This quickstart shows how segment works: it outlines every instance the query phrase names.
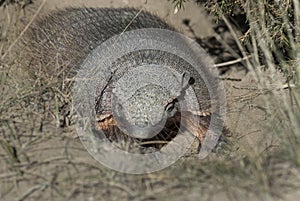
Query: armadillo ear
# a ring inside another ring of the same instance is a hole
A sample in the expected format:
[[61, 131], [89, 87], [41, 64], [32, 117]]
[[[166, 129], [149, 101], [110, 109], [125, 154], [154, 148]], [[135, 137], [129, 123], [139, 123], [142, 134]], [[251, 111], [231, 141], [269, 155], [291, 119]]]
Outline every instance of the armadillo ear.
[[189, 72], [185, 71], [182, 75], [181, 84], [182, 89], [185, 89], [189, 87], [190, 83], [190, 81], [192, 77], [191, 77]]

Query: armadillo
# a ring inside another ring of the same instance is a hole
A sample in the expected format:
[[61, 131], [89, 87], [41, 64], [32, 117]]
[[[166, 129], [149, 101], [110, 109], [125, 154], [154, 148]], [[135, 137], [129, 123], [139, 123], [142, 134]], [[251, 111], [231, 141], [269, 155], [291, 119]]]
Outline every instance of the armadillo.
[[[114, 131], [115, 127], [119, 127], [128, 134], [135, 138], [153, 138], [155, 133], [169, 122], [179, 121], [178, 113], [179, 109], [177, 103], [179, 97], [189, 89], [196, 95], [199, 106], [198, 110], [191, 109], [179, 115], [188, 117], [185, 123], [187, 128], [202, 142], [210, 122], [211, 106], [211, 98], [205, 82], [196, 70], [185, 60], [173, 54], [157, 50], [138, 50], [125, 55], [118, 59], [108, 68], [115, 72], [109, 80], [101, 80], [95, 98], [95, 108], [97, 116], [96, 122], [96, 128], [108, 131]], [[86, 59], [97, 47], [110, 38], [121, 33], [144, 28], [154, 28], [175, 31], [175, 29], [158, 17], [148, 12], [129, 8], [69, 8], [52, 12], [36, 21], [27, 32], [25, 44], [28, 50], [26, 58], [29, 62], [29, 69], [40, 70], [42, 76], [56, 75], [65, 78], [73, 78]], [[196, 124], [189, 120], [197, 116], [200, 121]], [[113, 98], [119, 104], [112, 105]], [[168, 66], [169, 70], [161, 67]]]

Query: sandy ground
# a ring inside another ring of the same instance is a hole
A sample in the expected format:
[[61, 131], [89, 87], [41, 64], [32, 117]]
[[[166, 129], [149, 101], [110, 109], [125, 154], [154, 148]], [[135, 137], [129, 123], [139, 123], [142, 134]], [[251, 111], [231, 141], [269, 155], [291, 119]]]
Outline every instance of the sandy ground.
[[[52, 137], [42, 138], [36, 138], [32, 139], [33, 146], [24, 146], [23, 152], [28, 151], [31, 167], [22, 167], [24, 172], [33, 176], [26, 178], [20, 177], [20, 181], [12, 183], [8, 177], [7, 182], [3, 184], [0, 200], [10, 200], [15, 197], [19, 200], [26, 200], [28, 192], [29, 200], [42, 199], [48, 200], [53, 196], [55, 200], [175, 200], [232, 200], [233, 195], [228, 195], [223, 187], [218, 186], [218, 178], [206, 184], [206, 178], [201, 178], [205, 175], [206, 169], [201, 167], [202, 163], [197, 161], [181, 161], [163, 171], [153, 174], [139, 176], [125, 175], [110, 170], [102, 166], [89, 155], [76, 137], [76, 133], [73, 128], [56, 128], [55, 123], [51, 122], [43, 126], [43, 132], [33, 132], [34, 135], [46, 135], [50, 133]], [[261, 96], [265, 93], [259, 90], [254, 78], [243, 69], [240, 64], [225, 69], [222, 75], [226, 89], [227, 101], [228, 105], [227, 110], [226, 125], [235, 141], [231, 148], [237, 150], [239, 156], [251, 152], [256, 155], [271, 145], [276, 144], [276, 137], [267, 129], [269, 124], [264, 111], [261, 106], [265, 99]], [[144, 0], [136, 0], [132, 1], [126, 0], [91, 0], [87, 1], [81, 0], [49, 0], [45, 2], [41, 15], [53, 10], [68, 7], [86, 6], [99, 7], [132, 7], [141, 8], [153, 12], [185, 34], [190, 37], [209, 38], [213, 36], [215, 26], [212, 22], [212, 18], [207, 15], [204, 10], [191, 1], [187, 3], [184, 10], [174, 14], [174, 9], [170, 1], [160, 1], [148, 0], [146, 4]], [[256, 200], [252, 193], [241, 191], [239, 200]], [[223, 50], [218, 56], [212, 55], [216, 62], [222, 61], [229, 53]], [[183, 20], [190, 20], [191, 28], [184, 25]], [[289, 194], [287, 200], [295, 200], [295, 195]], [[39, 6], [35, 4], [28, 9], [34, 11]], [[36, 125], [41, 121], [41, 117], [36, 117]], [[29, 132], [25, 127], [17, 132]], [[50, 185], [52, 190], [43, 193]], [[9, 166], [2, 164], [4, 169]], [[189, 29], [194, 29], [194, 35]], [[140, 187], [144, 189], [140, 193]], [[8, 192], [9, 196], [3, 196]]]

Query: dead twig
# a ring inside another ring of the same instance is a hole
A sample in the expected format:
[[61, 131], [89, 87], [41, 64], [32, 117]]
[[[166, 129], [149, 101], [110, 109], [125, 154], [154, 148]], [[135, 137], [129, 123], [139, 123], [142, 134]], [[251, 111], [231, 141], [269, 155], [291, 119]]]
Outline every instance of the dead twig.
[[44, 184], [39, 184], [32, 187], [20, 197], [15, 200], [18, 201], [22, 201], [29, 197], [30, 195], [39, 190], [41, 191], [45, 189], [49, 186], [49, 183], [42, 183]]
[[235, 60], [230, 61], [217, 64], [213, 65], [218, 68], [231, 65], [242, 62], [243, 61], [250, 59], [252, 56], [250, 55], [248, 56], [246, 56], [242, 58], [239, 58]]

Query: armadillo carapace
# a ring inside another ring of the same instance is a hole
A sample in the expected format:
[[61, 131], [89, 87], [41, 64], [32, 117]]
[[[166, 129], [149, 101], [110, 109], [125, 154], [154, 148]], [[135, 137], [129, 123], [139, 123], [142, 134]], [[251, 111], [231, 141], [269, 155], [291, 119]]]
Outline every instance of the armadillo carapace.
[[[154, 140], [169, 140], [178, 130], [181, 119], [185, 129], [187, 129], [202, 141], [210, 122], [210, 97], [204, 81], [199, 74], [188, 62], [174, 54], [158, 50], [146, 49], [131, 52], [117, 59], [109, 68], [118, 70], [107, 83], [102, 83], [105, 87], [95, 95], [95, 108], [97, 116], [96, 127], [106, 132], [110, 140], [122, 138], [122, 131], [129, 135], [131, 139], [140, 139], [144, 142]], [[71, 78], [75, 76], [83, 61], [95, 48], [108, 39], [123, 32], [145, 28], [152, 28], [176, 30], [156, 16], [144, 11], [128, 8], [68, 8], [55, 11], [37, 20], [31, 27], [27, 33], [25, 44], [28, 49], [27, 57], [31, 69], [41, 72], [40, 76], [56, 75], [62, 78]], [[188, 88], [195, 92], [200, 109], [196, 111], [187, 111], [181, 112], [177, 101], [185, 94]], [[192, 118], [196, 118], [200, 121], [196, 125]], [[169, 69], [161, 68], [165, 66]]]

